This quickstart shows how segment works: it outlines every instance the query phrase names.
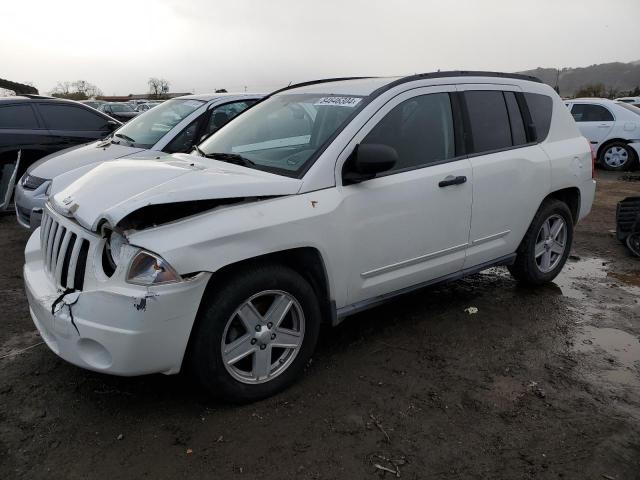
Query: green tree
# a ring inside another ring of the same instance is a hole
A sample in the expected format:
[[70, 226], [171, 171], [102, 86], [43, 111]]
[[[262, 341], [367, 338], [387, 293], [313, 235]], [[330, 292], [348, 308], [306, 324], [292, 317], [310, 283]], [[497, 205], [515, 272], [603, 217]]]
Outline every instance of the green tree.
[[596, 84], [590, 84], [582, 86], [575, 94], [576, 97], [607, 97], [608, 93], [604, 84], [600, 83]]

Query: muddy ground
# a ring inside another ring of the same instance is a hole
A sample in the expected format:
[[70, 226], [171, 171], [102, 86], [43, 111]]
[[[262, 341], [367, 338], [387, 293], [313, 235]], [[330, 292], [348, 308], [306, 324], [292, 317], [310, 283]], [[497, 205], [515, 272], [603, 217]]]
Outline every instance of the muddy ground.
[[[291, 389], [267, 401], [240, 407], [211, 402], [182, 376], [166, 377], [118, 378], [85, 371], [59, 360], [40, 341], [29, 316], [21, 279], [22, 253], [27, 236], [12, 217], [0, 217], [0, 308], [0, 479], [148, 478], [153, 479], [201, 478], [324, 479], [396, 478], [415, 479], [638, 479], [640, 474], [640, 259], [630, 257], [613, 235], [615, 205], [622, 197], [640, 193], [640, 182], [619, 181], [620, 175], [600, 174], [594, 211], [577, 229], [572, 259], [554, 284], [535, 290], [519, 287], [503, 269], [495, 269], [449, 285], [424, 290], [349, 319], [338, 328], [324, 332], [317, 352], [303, 379]], [[464, 311], [470, 305], [479, 309], [473, 316]]]

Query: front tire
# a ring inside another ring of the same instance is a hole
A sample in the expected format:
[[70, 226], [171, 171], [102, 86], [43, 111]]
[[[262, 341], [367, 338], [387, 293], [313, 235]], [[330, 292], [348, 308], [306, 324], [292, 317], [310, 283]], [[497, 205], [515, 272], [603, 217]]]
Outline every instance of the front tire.
[[635, 152], [629, 145], [623, 142], [614, 142], [604, 146], [600, 152], [598, 160], [604, 169], [611, 171], [621, 171], [632, 170], [637, 163], [637, 160]]
[[517, 251], [517, 256], [514, 264], [508, 267], [512, 276], [522, 283], [530, 285], [540, 285], [552, 281], [561, 271], [568, 257], [571, 248], [573, 237], [573, 219], [570, 211], [566, 204], [559, 200], [551, 199], [544, 201], [535, 216]]
[[299, 274], [293, 270], [279, 265], [263, 265], [244, 269], [221, 282], [215, 294], [204, 301], [197, 324], [192, 333], [192, 344], [189, 361], [192, 372], [201, 385], [214, 397], [237, 403], [248, 403], [268, 397], [288, 387], [301, 375], [315, 348], [320, 328], [321, 316], [317, 298], [311, 285]]

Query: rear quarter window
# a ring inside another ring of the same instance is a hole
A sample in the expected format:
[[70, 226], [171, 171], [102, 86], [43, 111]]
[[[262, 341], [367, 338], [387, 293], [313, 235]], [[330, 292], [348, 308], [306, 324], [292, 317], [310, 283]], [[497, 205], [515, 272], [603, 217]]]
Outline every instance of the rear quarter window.
[[537, 137], [538, 142], [545, 140], [549, 133], [552, 115], [553, 101], [551, 97], [543, 94], [529, 93], [525, 92], [524, 95], [531, 117], [536, 129]]
[[35, 115], [31, 106], [26, 104], [24, 105], [13, 105], [0, 107], [0, 129], [35, 129], [39, 128]]

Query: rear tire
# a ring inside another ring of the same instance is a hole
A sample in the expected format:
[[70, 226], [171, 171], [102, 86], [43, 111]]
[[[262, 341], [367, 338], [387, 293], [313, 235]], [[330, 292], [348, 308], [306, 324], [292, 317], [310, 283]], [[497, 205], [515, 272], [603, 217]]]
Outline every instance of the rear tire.
[[311, 285], [296, 271], [280, 265], [266, 264], [247, 268], [228, 277], [216, 287], [215, 294], [204, 300], [197, 323], [192, 333], [189, 363], [191, 372], [197, 380], [212, 396], [236, 403], [248, 403], [271, 396], [287, 388], [301, 375], [315, 348], [320, 328], [321, 316], [317, 298]]
[[623, 142], [613, 142], [604, 146], [600, 151], [598, 159], [599, 164], [605, 169], [611, 171], [620, 171], [633, 170], [637, 164], [638, 161], [635, 150], [627, 144]]
[[520, 282], [529, 285], [540, 285], [552, 281], [561, 271], [568, 257], [571, 248], [573, 237], [573, 220], [570, 210], [564, 202], [556, 199], [548, 199], [543, 202], [535, 216], [517, 251], [516, 261], [508, 268], [513, 277]]

